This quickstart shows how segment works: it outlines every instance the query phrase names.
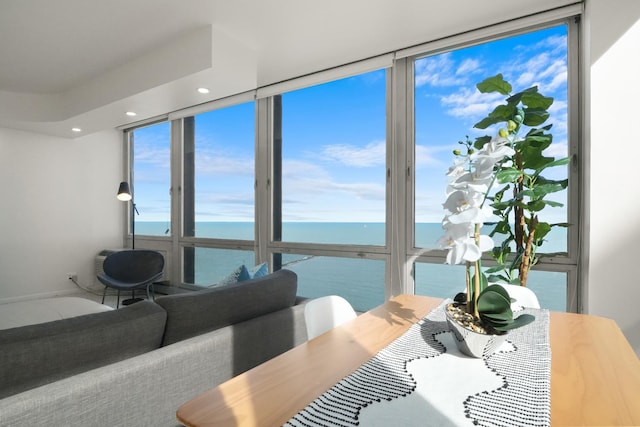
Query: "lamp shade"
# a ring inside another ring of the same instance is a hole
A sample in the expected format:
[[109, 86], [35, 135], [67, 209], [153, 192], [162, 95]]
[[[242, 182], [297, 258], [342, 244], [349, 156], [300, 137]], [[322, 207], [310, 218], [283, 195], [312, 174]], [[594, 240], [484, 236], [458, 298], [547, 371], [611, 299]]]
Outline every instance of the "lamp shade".
[[130, 201], [132, 198], [128, 182], [121, 182], [119, 186], [118, 192], [117, 195], [117, 199], [123, 201]]

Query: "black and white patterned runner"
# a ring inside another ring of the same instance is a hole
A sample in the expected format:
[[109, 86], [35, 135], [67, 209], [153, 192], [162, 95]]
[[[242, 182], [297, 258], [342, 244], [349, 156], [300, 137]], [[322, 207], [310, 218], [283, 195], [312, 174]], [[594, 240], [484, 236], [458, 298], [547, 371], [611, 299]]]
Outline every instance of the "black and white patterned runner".
[[317, 426], [432, 426], [480, 425], [485, 426], [550, 426], [550, 353], [548, 335], [549, 314], [547, 310], [527, 309], [520, 312], [534, 314], [536, 321], [524, 327], [510, 332], [508, 340], [495, 354], [483, 359], [473, 359], [459, 353], [446, 325], [442, 306], [440, 306], [351, 374], [340, 381], [286, 423], [286, 427]]

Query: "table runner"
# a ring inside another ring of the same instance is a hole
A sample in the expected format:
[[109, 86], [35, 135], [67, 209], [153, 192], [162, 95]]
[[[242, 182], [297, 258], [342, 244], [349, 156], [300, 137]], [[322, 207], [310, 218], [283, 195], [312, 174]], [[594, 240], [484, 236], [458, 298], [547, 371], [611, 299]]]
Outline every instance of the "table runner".
[[446, 324], [444, 310], [445, 301], [371, 359], [320, 396], [286, 423], [286, 427], [313, 426], [460, 426], [546, 426], [550, 425], [550, 375], [551, 357], [548, 335], [549, 314], [547, 310], [525, 309], [514, 314], [530, 313], [537, 317], [533, 323], [510, 332], [507, 341], [493, 355], [480, 359], [470, 358], [460, 353]]

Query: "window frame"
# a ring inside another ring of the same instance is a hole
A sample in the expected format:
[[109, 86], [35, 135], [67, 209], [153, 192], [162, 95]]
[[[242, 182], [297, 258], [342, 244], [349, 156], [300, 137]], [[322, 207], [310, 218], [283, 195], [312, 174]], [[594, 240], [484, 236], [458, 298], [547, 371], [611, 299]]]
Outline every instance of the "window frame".
[[[581, 5], [572, 5], [411, 47], [364, 61], [349, 64], [220, 100], [192, 107], [154, 119], [155, 123], [166, 119], [171, 122], [171, 236], [144, 236], [136, 234], [136, 246], [164, 250], [167, 255], [168, 279], [176, 286], [182, 286], [183, 247], [194, 247], [249, 250], [254, 251], [256, 265], [269, 260], [272, 269], [276, 253], [289, 253], [380, 260], [385, 262], [385, 298], [404, 293], [415, 293], [413, 262], [443, 263], [446, 251], [415, 248], [415, 225], [414, 114], [413, 107], [414, 86], [413, 77], [413, 62], [418, 58], [565, 23], [567, 27], [568, 79], [568, 154], [572, 160], [568, 170], [570, 183], [567, 197], [568, 221], [572, 224], [567, 233], [568, 255], [545, 258], [533, 269], [567, 273], [567, 311], [582, 312], [582, 289], [578, 286], [579, 266], [584, 262], [580, 253], [580, 233], [584, 226], [581, 211], [584, 191], [583, 178], [585, 168], [580, 125], [583, 120], [582, 75], [580, 27]], [[376, 68], [387, 68], [386, 124], [386, 204], [385, 244], [381, 246], [283, 242], [274, 238], [274, 224], [281, 216], [278, 201], [282, 196], [274, 190], [280, 168], [274, 158], [279, 153], [277, 129], [278, 114], [276, 106], [278, 96], [285, 91], [356, 75]], [[255, 100], [255, 213], [254, 240], [235, 240], [189, 237], [183, 236], [183, 177], [184, 117], [242, 102], [249, 99]], [[148, 122], [124, 129], [123, 177], [132, 177], [132, 153], [128, 132], [152, 122]], [[125, 226], [123, 243], [130, 242], [130, 230]], [[128, 210], [122, 209], [126, 225], [130, 222]]]
[[[582, 102], [579, 89], [580, 83], [579, 41], [580, 21], [578, 16], [570, 16], [550, 21], [522, 27], [516, 30], [501, 31], [498, 25], [493, 33], [487, 33], [488, 29], [484, 29], [484, 37], [457, 43], [444, 48], [441, 41], [435, 43], [430, 50], [428, 45], [423, 45], [424, 51], [413, 49], [411, 56], [407, 56], [397, 61], [405, 61], [407, 83], [411, 89], [407, 93], [407, 104], [414, 106], [414, 62], [429, 55], [439, 54], [500, 39], [560, 25], [567, 25], [567, 92], [568, 156], [572, 159], [568, 169], [569, 186], [567, 190], [567, 222], [572, 225], [567, 229], [567, 255], [550, 256], [541, 258], [538, 264], [531, 270], [567, 273], [566, 293], [567, 311], [578, 312], [581, 308], [581, 291], [578, 286], [579, 248], [579, 235], [581, 227], [581, 211], [579, 202], [583, 187], [579, 159], [581, 155], [580, 113]], [[409, 219], [407, 223], [407, 244], [406, 249], [407, 259], [414, 260], [408, 268], [410, 272], [405, 283], [405, 290], [409, 293], [415, 293], [415, 274], [413, 262], [419, 262], [439, 264], [444, 262], [446, 255], [445, 250], [428, 250], [415, 246], [415, 173], [408, 182], [409, 188], [405, 208]], [[415, 118], [412, 106], [407, 115], [407, 127], [413, 131], [407, 134], [408, 145], [415, 149]], [[415, 150], [408, 150], [407, 167], [412, 170], [415, 160]], [[484, 265], [492, 265], [494, 259], [485, 254], [482, 259]]]

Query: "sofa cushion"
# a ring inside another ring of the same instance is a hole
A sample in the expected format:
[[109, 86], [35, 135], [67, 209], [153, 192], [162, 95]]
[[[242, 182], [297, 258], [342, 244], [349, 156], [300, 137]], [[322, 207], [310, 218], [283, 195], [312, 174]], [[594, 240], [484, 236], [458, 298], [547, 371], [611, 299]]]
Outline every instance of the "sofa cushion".
[[9, 329], [0, 330], [0, 398], [121, 360], [135, 356], [160, 347], [167, 313], [160, 307], [150, 301], [143, 301], [120, 309]]
[[157, 297], [156, 302], [167, 311], [167, 320], [163, 342], [163, 346], [210, 331], [292, 306], [296, 302], [297, 282], [297, 275], [289, 270], [280, 270], [271, 274], [225, 286], [209, 288], [194, 292]]

